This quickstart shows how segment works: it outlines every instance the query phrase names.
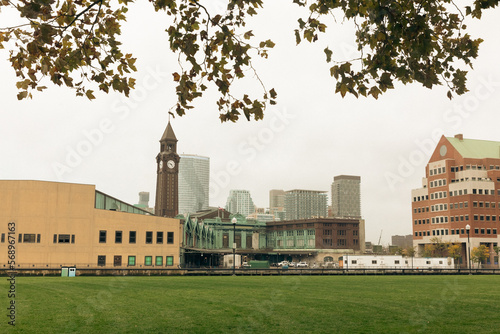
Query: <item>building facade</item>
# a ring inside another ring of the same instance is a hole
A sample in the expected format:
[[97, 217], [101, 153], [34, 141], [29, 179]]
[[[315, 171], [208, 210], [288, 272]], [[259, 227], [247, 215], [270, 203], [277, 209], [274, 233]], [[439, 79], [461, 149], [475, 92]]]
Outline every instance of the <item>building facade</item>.
[[285, 196], [285, 214], [286, 220], [292, 220], [327, 217], [327, 195], [325, 191], [303, 190], [298, 189], [294, 190], [286, 191]]
[[422, 187], [412, 190], [413, 244], [421, 254], [424, 249], [425, 245], [432, 243], [435, 238], [461, 245], [462, 263], [464, 267], [468, 262], [468, 250], [481, 245], [487, 246], [490, 251], [490, 258], [487, 264], [493, 265], [499, 261], [495, 256], [494, 247], [498, 245], [500, 240], [498, 235], [500, 218], [500, 142], [468, 139], [464, 139], [462, 134], [454, 137], [446, 137], [442, 136], [425, 169], [425, 176], [422, 180]]
[[185, 155], [180, 155], [179, 170], [179, 213], [185, 215], [199, 211], [206, 210], [209, 208], [209, 189], [210, 167], [210, 159], [206, 157], [194, 155]]
[[179, 184], [178, 186], [179, 163], [180, 158], [177, 152], [177, 140], [170, 123], [169, 122], [160, 141], [160, 153], [156, 156], [157, 168], [157, 179], [155, 213], [157, 216], [174, 218], [173, 217], [177, 216], [179, 206], [178, 192]]
[[225, 209], [230, 212], [240, 214], [245, 217], [251, 214], [255, 211], [255, 207], [249, 191], [247, 190], [230, 190]]
[[40, 269], [73, 266], [77, 268], [127, 268], [131, 269], [158, 268], [176, 268], [180, 264], [181, 226], [179, 220], [154, 216], [143, 210], [98, 191], [91, 185], [38, 181], [9, 181], [0, 181], [0, 220], [4, 223], [0, 224], [0, 263], [5, 269], [8, 263], [8, 246], [14, 242], [16, 251], [16, 268], [27, 268]]
[[[213, 218], [204, 218], [200, 215], [187, 217], [184, 222], [184, 245], [182, 251], [187, 266], [217, 266], [221, 264], [223, 255], [232, 254], [232, 244], [236, 244], [235, 253], [247, 259], [266, 260], [273, 264], [283, 260], [296, 261], [306, 261], [309, 265], [336, 262], [342, 254], [352, 254], [364, 252], [365, 237], [364, 228], [364, 221], [356, 219], [319, 218], [277, 222], [263, 222], [246, 219], [241, 215], [231, 215], [223, 219], [220, 215]], [[214, 217], [213, 213], [207, 213], [207, 217]], [[237, 224], [232, 223], [234, 217]]]
[[335, 217], [353, 217], [357, 218], [361, 217], [361, 208], [360, 185], [361, 178], [358, 176], [344, 175], [334, 176], [334, 180], [331, 186], [332, 202], [332, 215]]

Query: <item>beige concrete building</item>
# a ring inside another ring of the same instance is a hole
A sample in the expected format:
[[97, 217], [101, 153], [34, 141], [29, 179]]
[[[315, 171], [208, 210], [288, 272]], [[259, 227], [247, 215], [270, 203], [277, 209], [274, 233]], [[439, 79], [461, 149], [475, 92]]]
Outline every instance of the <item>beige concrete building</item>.
[[0, 265], [4, 268], [9, 267], [8, 261], [12, 260], [12, 249], [15, 249], [15, 268], [56, 268], [66, 266], [75, 266], [79, 268], [177, 268], [180, 260], [180, 220], [154, 216], [145, 211], [96, 190], [94, 185], [90, 185], [37, 181], [1, 180], [0, 185]]

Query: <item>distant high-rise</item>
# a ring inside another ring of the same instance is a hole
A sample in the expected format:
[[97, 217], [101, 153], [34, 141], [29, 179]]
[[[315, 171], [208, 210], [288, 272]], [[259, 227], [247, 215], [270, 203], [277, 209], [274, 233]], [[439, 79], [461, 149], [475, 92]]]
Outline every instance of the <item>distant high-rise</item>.
[[138, 204], [142, 206], [147, 207], [149, 206], [149, 202], [150, 194], [149, 192], [139, 192], [139, 202]]
[[235, 214], [238, 213], [242, 215], [247, 216], [253, 213], [255, 209], [254, 204], [249, 191], [247, 190], [230, 190], [225, 209], [230, 212]]
[[320, 217], [327, 217], [327, 196], [326, 191], [300, 190], [290, 190], [285, 193], [285, 212], [286, 220], [293, 220]]
[[269, 191], [269, 200], [270, 202], [269, 207], [270, 209], [275, 208], [284, 208], [285, 198], [285, 191], [283, 190], [278, 190], [274, 189]]
[[331, 187], [332, 197], [332, 213], [334, 217], [348, 217], [361, 218], [360, 182], [360, 176], [340, 175], [335, 177]]
[[207, 210], [209, 206], [209, 185], [210, 159], [206, 157], [194, 155], [180, 155], [181, 159], [179, 165], [179, 213], [182, 214], [192, 213], [203, 210]]

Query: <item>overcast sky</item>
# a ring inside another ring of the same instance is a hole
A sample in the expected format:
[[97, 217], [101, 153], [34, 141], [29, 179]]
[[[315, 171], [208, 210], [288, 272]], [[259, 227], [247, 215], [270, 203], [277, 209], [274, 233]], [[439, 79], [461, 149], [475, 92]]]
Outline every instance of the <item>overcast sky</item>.
[[[258, 17], [248, 21], [248, 30], [252, 29], [258, 40], [271, 38], [276, 44], [267, 61], [255, 61], [256, 68], [268, 88], [274, 87], [278, 93], [278, 104], [267, 109], [264, 121], [220, 124], [214, 94], [208, 94], [184, 117], [171, 120], [178, 141], [178, 153], [195, 154], [210, 157], [211, 179], [210, 206], [224, 206], [230, 189], [245, 189], [250, 191], [255, 204], [260, 207], [269, 207], [269, 189], [306, 189], [327, 191], [331, 205], [331, 185], [334, 176], [344, 174], [361, 176], [362, 214], [366, 221], [367, 241], [377, 242], [382, 230], [382, 243], [389, 243], [391, 235], [411, 234], [411, 189], [420, 187], [426, 164], [439, 137], [463, 133], [465, 138], [499, 141], [500, 67], [498, 61], [500, 46], [500, 11], [492, 10], [480, 21], [468, 23], [472, 36], [484, 38], [479, 57], [468, 75], [470, 92], [449, 101], [444, 86], [429, 90], [418, 85], [400, 86], [376, 100], [348, 96], [343, 99], [334, 93], [335, 82], [329, 75], [329, 68], [322, 50], [328, 44], [337, 60], [355, 58], [352, 27], [330, 24], [329, 31], [316, 45], [302, 44], [296, 48], [293, 31], [300, 13], [291, 1], [268, 1]], [[156, 174], [155, 158], [159, 150], [159, 140], [167, 124], [168, 110], [175, 102], [175, 90], [171, 73], [179, 70], [176, 57], [169, 51], [167, 34], [163, 31], [170, 25], [165, 13], [155, 13], [149, 2], [141, 1], [131, 6], [122, 34], [124, 49], [138, 58], [137, 89], [128, 100], [118, 94], [97, 94], [94, 102], [75, 97], [69, 89], [52, 86], [44, 93], [35, 93], [32, 100], [19, 102], [16, 97], [15, 76], [7, 61], [8, 51], [0, 50], [1, 95], [0, 118], [0, 178], [42, 180], [94, 184], [101, 191], [130, 203], [137, 203], [139, 191], [150, 191], [150, 205], [154, 205]], [[243, 82], [238, 89], [262, 94], [254, 81]], [[209, 1], [209, 10], [219, 10], [224, 1]], [[8, 13], [2, 12], [0, 16], [1, 23]]]

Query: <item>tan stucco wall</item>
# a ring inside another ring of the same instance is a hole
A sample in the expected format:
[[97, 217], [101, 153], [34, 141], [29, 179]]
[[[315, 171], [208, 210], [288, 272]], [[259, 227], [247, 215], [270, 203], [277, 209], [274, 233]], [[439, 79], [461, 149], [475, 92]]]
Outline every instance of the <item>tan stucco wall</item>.
[[[96, 209], [94, 208], [95, 194], [95, 186], [87, 185], [38, 181], [0, 181], [0, 233], [5, 234], [5, 241], [0, 244], [0, 266], [6, 266], [8, 259], [8, 222], [15, 222], [16, 267], [56, 267], [72, 265], [79, 267], [97, 267], [97, 259], [99, 255], [106, 255], [106, 267], [114, 267], [113, 259], [116, 254], [122, 256], [122, 267], [127, 267], [129, 255], [136, 256], [136, 268], [143, 268], [145, 256], [152, 256], [153, 268], [156, 256], [163, 256], [163, 268], [166, 262], [166, 256], [173, 256], [174, 268], [179, 265], [180, 222], [176, 219]], [[40, 234], [40, 243], [18, 243], [19, 233]], [[75, 243], [53, 243], [53, 234], [67, 234], [75, 236]], [[146, 231], [153, 231], [153, 244], [145, 244]], [[99, 243], [99, 230], [107, 231], [106, 243]], [[136, 231], [136, 244], [129, 244], [129, 231]], [[115, 243], [115, 231], [122, 231], [122, 244]], [[163, 244], [156, 244], [157, 231], [163, 231]], [[174, 232], [174, 242], [167, 245], [167, 232]]]

